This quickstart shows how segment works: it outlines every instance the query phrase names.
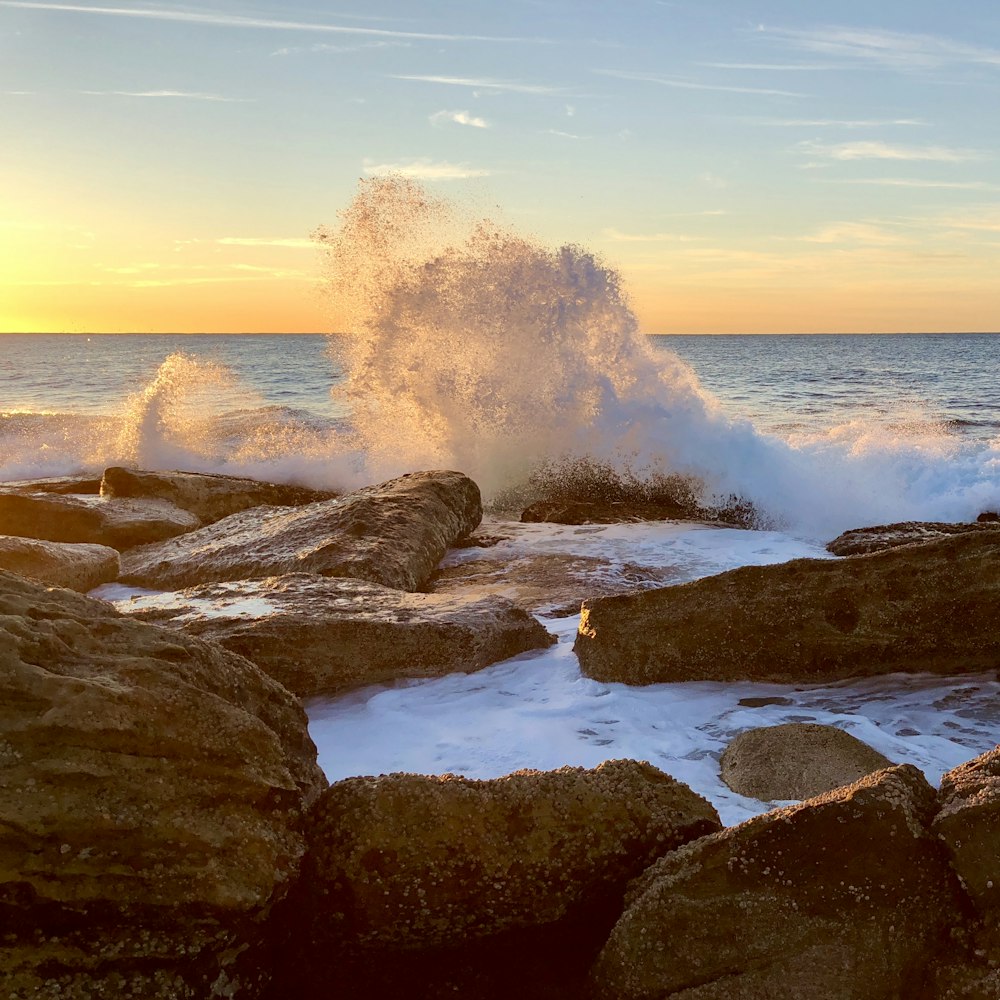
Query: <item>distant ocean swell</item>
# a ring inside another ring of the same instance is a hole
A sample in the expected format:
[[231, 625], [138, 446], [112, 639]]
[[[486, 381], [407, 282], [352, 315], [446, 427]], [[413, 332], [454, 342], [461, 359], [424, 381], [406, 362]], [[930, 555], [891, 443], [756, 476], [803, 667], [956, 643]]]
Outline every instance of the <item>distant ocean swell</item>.
[[578, 246], [550, 250], [491, 222], [471, 221], [416, 185], [397, 178], [366, 181], [336, 228], [317, 234], [327, 252], [331, 291], [353, 334], [329, 339], [332, 402], [326, 411], [277, 403], [219, 362], [187, 352], [172, 352], [142, 389], [90, 413], [1, 412], [0, 417], [0, 478], [7, 480], [96, 469], [111, 464], [221, 471], [343, 489], [421, 468], [452, 467], [472, 475], [492, 499], [545, 474], [554, 478], [587, 462], [633, 483], [678, 474], [700, 481], [706, 498], [735, 495], [750, 501], [773, 525], [820, 538], [863, 523], [910, 519], [964, 520], [1000, 505], [1000, 437], [993, 411], [941, 422], [909, 418], [871, 422], [854, 417], [833, 427], [790, 420], [784, 430], [764, 431], [705, 391], [691, 366], [640, 334], [616, 272]]

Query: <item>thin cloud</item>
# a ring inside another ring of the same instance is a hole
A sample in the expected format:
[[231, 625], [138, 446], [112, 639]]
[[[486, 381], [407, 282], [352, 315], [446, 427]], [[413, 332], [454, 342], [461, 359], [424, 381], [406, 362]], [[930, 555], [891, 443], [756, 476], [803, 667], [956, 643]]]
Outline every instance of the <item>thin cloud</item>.
[[465, 163], [436, 162], [426, 158], [421, 158], [403, 162], [374, 164], [366, 160], [364, 164], [365, 173], [372, 176], [381, 176], [392, 175], [421, 180], [457, 180], [489, 176], [492, 171], [485, 169], [472, 167]]
[[825, 178], [823, 182], [832, 183], [925, 189], [940, 189], [982, 191], [1000, 191], [1000, 185], [981, 181], [950, 181], [928, 180], [909, 178], [865, 178], [835, 179]]
[[825, 71], [837, 68], [836, 66], [813, 63], [790, 64], [782, 63], [741, 63], [719, 62], [701, 62], [696, 65], [708, 68], [732, 70], [767, 71]]
[[472, 78], [430, 75], [391, 75], [390, 78], [395, 79], [464, 87], [481, 90], [546, 95], [562, 93], [564, 88], [559, 88], [545, 85], [524, 83], [518, 81], [502, 80], [490, 78]]
[[396, 38], [426, 41], [448, 41], [526, 43], [546, 44], [548, 40], [540, 38], [419, 32], [243, 16], [218, 13], [203, 13], [153, 8], [106, 7], [64, 3], [36, 2], [36, 0], [0, 0], [0, 6], [13, 8], [67, 12], [217, 26], [273, 30], [319, 32], [386, 38]]
[[806, 127], [825, 128], [839, 127], [851, 129], [896, 126], [927, 126], [927, 122], [920, 119], [909, 118], [889, 119], [782, 119], [759, 117], [744, 119], [749, 122], [772, 127]]
[[800, 149], [812, 155], [821, 155], [838, 161], [869, 160], [919, 161], [948, 162], [952, 163], [965, 162], [981, 158], [979, 153], [965, 149], [958, 149], [940, 146], [906, 146], [892, 145], [879, 141], [859, 141], [825, 146], [818, 143], [808, 142], [800, 144]]
[[390, 48], [409, 48], [413, 46], [410, 42], [382, 40], [367, 42], [362, 42], [355, 44], [340, 45], [327, 43], [318, 43], [306, 46], [283, 47], [271, 53], [272, 56], [286, 56], [294, 54], [313, 53], [347, 54], [363, 51]]
[[789, 97], [798, 98], [808, 96], [801, 93], [778, 89], [734, 86], [704, 83], [653, 74], [614, 70], [593, 70], [596, 74], [627, 80], [653, 83], [663, 86], [681, 89]]
[[244, 103], [250, 100], [245, 98], [236, 98], [216, 94], [170, 90], [128, 91], [115, 90], [107, 91], [84, 90], [79, 93], [92, 96], [108, 96], [138, 98], [171, 99], [183, 99], [225, 103]]
[[635, 234], [625, 233], [613, 228], [604, 229], [602, 234], [606, 239], [616, 242], [632, 242], [639, 243], [662, 242], [693, 242], [701, 238], [687, 235], [664, 232], [659, 232], [647, 234]]
[[556, 136], [561, 138], [565, 138], [573, 140], [578, 140], [583, 138], [581, 135], [556, 129], [549, 128], [549, 129], [542, 130], [542, 134], [547, 134]]
[[832, 244], [849, 243], [870, 246], [886, 246], [908, 244], [910, 240], [896, 233], [890, 232], [874, 224], [857, 222], [838, 222], [823, 228], [813, 235], [800, 237], [801, 241], [822, 244]]
[[315, 249], [315, 244], [312, 240], [301, 238], [262, 237], [223, 237], [215, 240], [214, 242], [221, 245], [232, 246], [257, 247], [275, 247], [299, 249]]
[[429, 116], [430, 123], [438, 127], [449, 123], [483, 129], [491, 128], [490, 123], [481, 117], [477, 117], [465, 110], [441, 110]]

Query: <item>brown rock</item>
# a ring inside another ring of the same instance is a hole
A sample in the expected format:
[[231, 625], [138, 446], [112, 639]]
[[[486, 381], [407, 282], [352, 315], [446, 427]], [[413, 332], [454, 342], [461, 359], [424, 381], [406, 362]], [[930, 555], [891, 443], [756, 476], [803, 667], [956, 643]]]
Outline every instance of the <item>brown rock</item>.
[[257, 507], [232, 515], [187, 536], [130, 552], [123, 561], [122, 582], [163, 589], [178, 589], [205, 583], [258, 578], [301, 572], [362, 579], [403, 590], [418, 591], [453, 542], [469, 534], [481, 521], [481, 501], [477, 485], [459, 472], [436, 471], [415, 473], [331, 500], [295, 508]]
[[0, 493], [12, 492], [25, 493], [79, 494], [96, 495], [100, 492], [101, 478], [87, 475], [75, 476], [53, 477], [34, 480], [8, 481], [0, 484]]
[[544, 522], [571, 525], [598, 523], [621, 523], [692, 518], [697, 514], [677, 503], [642, 503], [619, 501], [596, 502], [576, 500], [539, 500], [525, 508], [520, 514], [520, 521], [526, 523]]
[[5, 997], [86, 1000], [99, 997], [198, 1000], [210, 997], [256, 998], [266, 980], [267, 916], [297, 875], [302, 851], [301, 812], [323, 784], [303, 712], [292, 695], [244, 659], [209, 643], [121, 617], [108, 604], [0, 572], [0, 876], [0, 979]]
[[948, 928], [961, 919], [961, 894], [939, 842], [927, 829], [935, 807], [935, 793], [916, 769], [905, 764], [868, 776], [855, 784], [801, 804], [774, 811], [682, 847], [659, 860], [630, 887], [625, 911], [591, 972], [594, 995], [602, 1000], [655, 1000], [668, 996], [694, 1000], [801, 1000], [804, 996], [835, 1000], [884, 1000], [912, 995], [935, 951], [947, 947]]
[[60, 495], [49, 493], [0, 493], [0, 533], [22, 537], [61, 542], [107, 545], [120, 551], [138, 545], [158, 542], [195, 529], [200, 523], [195, 516], [163, 500], [113, 500], [94, 496]]
[[212, 523], [231, 514], [257, 506], [298, 506], [335, 498], [337, 493], [295, 486], [257, 481], [246, 478], [190, 472], [153, 472], [112, 467], [105, 470], [100, 486], [101, 496], [124, 498], [149, 498], [165, 500], [195, 515], [202, 525]]
[[92, 544], [51, 542], [10, 536], [0, 536], [0, 569], [52, 585], [85, 592], [117, 578], [120, 566], [119, 553], [110, 547]]
[[844, 556], [873, 553], [896, 547], [923, 543], [963, 533], [1000, 530], [1000, 524], [996, 523], [909, 522], [901, 522], [888, 525], [873, 526], [849, 530], [827, 544], [826, 549], [835, 555]]
[[844, 560], [802, 559], [778, 565], [745, 567], [682, 585], [586, 602], [575, 647], [584, 673], [598, 680], [640, 684], [685, 680], [823, 681], [901, 671], [952, 674], [994, 669], [1000, 661], [1000, 632], [994, 622], [1000, 591], [1000, 532], [984, 530]]
[[218, 643], [253, 660], [264, 671], [300, 697], [337, 693], [356, 687], [410, 677], [431, 677], [457, 671], [471, 672], [530, 649], [544, 648], [555, 641], [531, 615], [501, 597], [467, 598], [408, 593], [359, 580], [298, 574], [253, 581], [239, 581], [202, 586], [175, 594], [118, 602], [121, 611], [147, 621], [155, 621]]
[[765, 801], [807, 799], [855, 782], [866, 775], [890, 766], [892, 762], [880, 753], [848, 733], [833, 726], [803, 723], [788, 723], [750, 730], [740, 734], [728, 746], [721, 757], [721, 776], [726, 785], [739, 794]]

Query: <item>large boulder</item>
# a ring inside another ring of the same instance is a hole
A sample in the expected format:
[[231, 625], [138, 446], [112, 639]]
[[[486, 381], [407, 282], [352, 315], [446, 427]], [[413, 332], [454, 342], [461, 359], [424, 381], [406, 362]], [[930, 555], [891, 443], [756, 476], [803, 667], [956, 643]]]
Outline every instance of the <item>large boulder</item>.
[[216, 642], [253, 660], [259, 667], [300, 697], [336, 694], [351, 688], [403, 678], [438, 676], [457, 671], [471, 672], [530, 649], [544, 648], [555, 641], [532, 616], [502, 597], [451, 597], [405, 592], [354, 579], [297, 574], [258, 580], [212, 584], [172, 594], [148, 596], [116, 602], [121, 611], [143, 620], [158, 622]]
[[741, 733], [730, 742], [721, 758], [721, 776], [726, 785], [739, 794], [765, 801], [804, 800], [855, 782], [862, 777], [890, 766], [892, 762], [883, 755], [847, 732], [832, 726], [808, 723], [788, 723], [754, 729]]
[[0, 535], [0, 569], [59, 587], [85, 592], [116, 579], [120, 568], [119, 551], [106, 546], [80, 543], [62, 543]]
[[924, 543], [953, 535], [981, 531], [1000, 531], [1000, 523], [994, 522], [965, 523], [961, 522], [915, 522], [911, 521], [852, 529], [843, 533], [827, 544], [826, 549], [835, 555], [842, 556], [872, 553], [900, 546]]
[[901, 671], [953, 674], [994, 669], [1000, 664], [1000, 632], [994, 622], [1000, 591], [1000, 531], [982, 531], [848, 559], [801, 559], [782, 564], [738, 569], [682, 585], [585, 602], [575, 648], [585, 675], [600, 680], [640, 684], [686, 680], [823, 681]]
[[85, 474], [73, 476], [49, 477], [40, 479], [30, 480], [7, 481], [0, 484], [0, 493], [14, 492], [21, 493], [83, 494], [96, 495], [100, 493], [101, 478]]
[[299, 572], [357, 578], [403, 590], [420, 590], [451, 544], [473, 531], [482, 517], [480, 491], [474, 482], [459, 472], [435, 471], [414, 473], [331, 500], [294, 508], [257, 507], [232, 515], [188, 535], [128, 553], [122, 565], [122, 582], [171, 590], [212, 582], [261, 578]]
[[60, 542], [106, 545], [121, 551], [134, 546], [158, 542], [196, 529], [201, 524], [196, 516], [164, 500], [119, 500], [87, 495], [64, 495], [44, 492], [26, 493], [13, 491], [8, 493], [0, 492], [0, 534]]
[[962, 919], [962, 897], [940, 842], [927, 830], [935, 809], [935, 793], [917, 769], [905, 764], [868, 776], [852, 786], [760, 816], [680, 848], [659, 860], [630, 887], [625, 910], [592, 970], [593, 995], [601, 1000], [658, 1000], [667, 996], [695, 1000], [801, 1000], [804, 996], [832, 1000], [884, 1000], [913, 995], [935, 953], [948, 947], [948, 931]]
[[110, 467], [105, 470], [100, 485], [101, 496], [124, 498], [149, 498], [165, 500], [195, 515], [203, 526], [232, 514], [255, 506], [298, 506], [334, 498], [336, 493], [283, 484], [277, 484], [238, 477], [180, 471], [156, 472]]
[[297, 875], [303, 850], [302, 813], [324, 784], [301, 707], [292, 695], [248, 661], [213, 644], [121, 617], [109, 604], [0, 572], [0, 921], [0, 979], [10, 1000], [120, 998], [203, 1000], [208, 997], [258, 997], [268, 977], [268, 916]]

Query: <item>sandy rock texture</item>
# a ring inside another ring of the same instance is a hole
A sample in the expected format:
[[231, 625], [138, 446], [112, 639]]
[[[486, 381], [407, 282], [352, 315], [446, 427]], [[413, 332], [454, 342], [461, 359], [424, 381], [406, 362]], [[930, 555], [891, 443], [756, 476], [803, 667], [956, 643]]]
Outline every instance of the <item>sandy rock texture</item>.
[[0, 533], [16, 536], [59, 542], [107, 545], [120, 551], [136, 546], [158, 542], [194, 530], [201, 522], [193, 515], [164, 500], [119, 500], [87, 495], [66, 495], [44, 492], [26, 493], [0, 491]]
[[100, 485], [101, 496], [121, 498], [148, 498], [165, 500], [195, 515], [203, 526], [232, 514], [257, 506], [298, 506], [335, 498], [337, 493], [221, 475], [178, 471], [156, 472], [109, 467], [104, 472]]
[[995, 614], [1000, 596], [1000, 531], [981, 531], [843, 560], [801, 559], [771, 566], [745, 567], [686, 584], [586, 602], [575, 647], [584, 673], [594, 679], [639, 684], [686, 680], [824, 681], [900, 671], [951, 674], [995, 669], [1000, 663], [1000, 629], [996, 629]]
[[101, 478], [90, 475], [52, 477], [30, 480], [7, 481], [0, 484], [0, 493], [14, 492], [19, 493], [87, 494], [96, 495], [100, 493]]
[[85, 592], [116, 579], [120, 569], [119, 551], [106, 546], [81, 543], [62, 543], [0, 535], [0, 569], [52, 585]]
[[215, 642], [248, 658], [298, 696], [333, 695], [352, 688], [408, 677], [434, 677], [458, 671], [471, 672], [530, 649], [544, 648], [556, 640], [530, 615], [502, 597], [471, 598], [409, 593], [354, 579], [295, 574], [252, 581], [235, 581], [192, 588], [179, 593], [121, 602], [120, 610], [142, 620], [160, 623]]
[[294, 508], [256, 507], [232, 515], [188, 535], [128, 553], [122, 565], [122, 582], [171, 590], [208, 583], [261, 578], [299, 572], [361, 579], [409, 592], [420, 589], [452, 543], [474, 531], [482, 516], [480, 491], [474, 482], [459, 472], [431, 471], [414, 473], [331, 500]]
[[121, 617], [108, 604], [0, 572], [0, 925], [0, 981], [9, 1000], [119, 998], [188, 1000], [258, 997], [268, 978], [268, 914], [297, 875], [303, 850], [302, 812], [324, 783], [297, 699], [248, 661], [213, 644]]
[[676, 502], [646, 503], [639, 502], [613, 501], [602, 502], [577, 500], [538, 500], [521, 511], [520, 520], [526, 523], [544, 522], [570, 525], [600, 523], [625, 523], [647, 521], [683, 519], [697, 519], [699, 512]]
[[872, 553], [895, 547], [922, 543], [962, 533], [1000, 530], [1000, 523], [994, 522], [964, 523], [942, 522], [900, 522], [895, 524], [864, 527], [845, 532], [827, 544], [826, 549], [835, 555], [842, 556]]
[[726, 785], [739, 794], [768, 802], [780, 800], [804, 800], [852, 783], [867, 775], [890, 766], [892, 762], [883, 755], [847, 732], [834, 726], [806, 723], [788, 723], [746, 731], [738, 735], [728, 746], [721, 757], [721, 776]]
[[928, 828], [935, 806], [935, 794], [919, 771], [907, 764], [870, 775], [855, 784], [795, 806], [773, 811], [687, 845], [660, 859], [630, 887], [624, 912], [591, 972], [592, 995], [600, 1000], [801, 1000], [804, 996], [831, 1000], [884, 1000], [917, 995], [927, 964], [948, 945], [950, 928], [961, 921], [962, 896], [941, 844]]

